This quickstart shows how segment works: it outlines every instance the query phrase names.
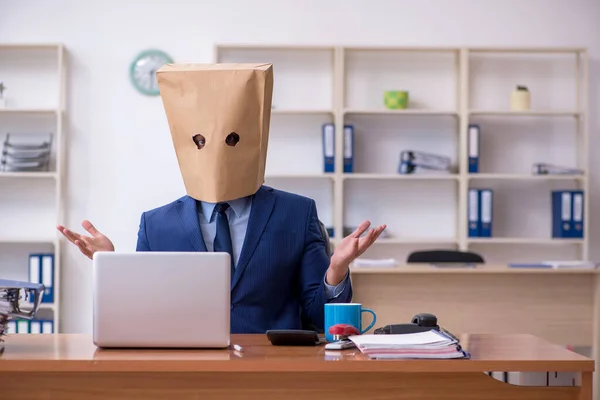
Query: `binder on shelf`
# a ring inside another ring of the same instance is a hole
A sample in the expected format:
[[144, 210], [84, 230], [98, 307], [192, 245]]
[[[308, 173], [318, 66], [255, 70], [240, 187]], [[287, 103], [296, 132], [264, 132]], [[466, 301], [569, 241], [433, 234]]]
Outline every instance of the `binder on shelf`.
[[534, 163], [532, 167], [532, 174], [535, 175], [584, 175], [584, 170], [577, 168], [572, 168], [561, 166], [545, 163]]
[[564, 238], [571, 237], [572, 225], [572, 196], [571, 191], [560, 191], [552, 191], [551, 196], [552, 220], [552, 238]]
[[54, 324], [52, 320], [41, 319], [39, 320], [35, 319], [30, 321], [30, 326], [29, 333], [34, 334], [50, 334], [54, 333]]
[[344, 127], [344, 160], [343, 158], [344, 163], [343, 172], [346, 173], [353, 173], [353, 166], [354, 144], [354, 126], [351, 124], [345, 124]]
[[409, 168], [415, 168], [419, 167], [425, 170], [431, 170], [451, 172], [452, 168], [450, 157], [419, 151], [405, 150], [400, 153], [400, 169], [402, 171], [403, 165]]
[[480, 233], [479, 231], [481, 237], [491, 237], [493, 228], [493, 189], [479, 189], [480, 215]]
[[333, 123], [326, 123], [322, 125], [323, 146], [324, 168], [324, 172], [334, 172], [335, 162], [335, 128]]
[[573, 223], [571, 233], [571, 237], [576, 238], [583, 238], [584, 220], [584, 194], [582, 190], [576, 190], [571, 192], [572, 216]]
[[7, 324], [7, 334], [13, 334], [17, 333], [17, 328], [16, 321], [9, 321]]
[[[54, 254], [30, 254], [29, 259], [29, 281], [32, 283], [42, 283], [45, 287], [44, 294], [42, 298], [42, 303], [54, 303]], [[32, 302], [31, 297], [28, 302]]]
[[26, 334], [30, 333], [30, 321], [28, 320], [21, 319], [16, 321], [16, 333], [21, 334]]
[[468, 233], [469, 237], [478, 237], [480, 229], [479, 230], [480, 210], [479, 193], [478, 189], [469, 189], [468, 196]]
[[468, 158], [469, 164], [468, 169], [469, 173], [478, 173], [479, 169], [480, 135], [480, 128], [478, 124], [469, 124], [468, 131]]
[[52, 320], [43, 320], [41, 321], [40, 322], [42, 327], [41, 332], [44, 334], [53, 334], [54, 332], [54, 321]]

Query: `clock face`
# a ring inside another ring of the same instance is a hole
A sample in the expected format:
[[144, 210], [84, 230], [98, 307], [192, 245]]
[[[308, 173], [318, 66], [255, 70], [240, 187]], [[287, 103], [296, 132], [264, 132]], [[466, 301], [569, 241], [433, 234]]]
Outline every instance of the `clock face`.
[[136, 57], [131, 64], [130, 69], [130, 78], [135, 88], [140, 92], [146, 95], [150, 95], [154, 96], [159, 95], [159, 90], [156, 78], [156, 71], [165, 64], [172, 63], [171, 58], [163, 52], [158, 50], [149, 50], [143, 52]]

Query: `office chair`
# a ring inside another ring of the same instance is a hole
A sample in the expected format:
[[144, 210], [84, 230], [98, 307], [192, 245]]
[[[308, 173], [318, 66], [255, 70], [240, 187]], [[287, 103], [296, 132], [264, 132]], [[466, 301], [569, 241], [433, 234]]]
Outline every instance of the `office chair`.
[[478, 254], [470, 251], [448, 250], [424, 250], [420, 251], [416, 251], [409, 254], [406, 261], [408, 263], [427, 263], [431, 264], [438, 263], [477, 263], [482, 264], [486, 261]]
[[407, 263], [483, 263], [485, 262], [482, 256], [473, 252], [453, 250], [428, 250], [424, 251], [416, 251], [410, 254], [407, 258]]
[[[326, 252], [329, 259], [330, 259], [332, 254], [332, 250], [330, 240], [327, 229], [324, 224], [319, 220], [319, 228], [326, 245]], [[301, 318], [302, 322], [302, 329], [307, 330], [311, 330], [315, 331], [319, 333], [324, 333], [323, 329], [319, 328], [310, 322], [302, 312]]]

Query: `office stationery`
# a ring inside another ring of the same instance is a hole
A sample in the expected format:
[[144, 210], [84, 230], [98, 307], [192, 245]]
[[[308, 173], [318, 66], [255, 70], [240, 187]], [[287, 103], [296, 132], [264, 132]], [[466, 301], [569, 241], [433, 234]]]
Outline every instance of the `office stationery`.
[[458, 339], [448, 336], [444, 333], [434, 329], [425, 331], [412, 333], [398, 334], [386, 334], [358, 335], [350, 337], [360, 351], [371, 359], [465, 359], [471, 357], [460, 345]]
[[546, 261], [523, 263], [508, 263], [509, 268], [531, 268], [554, 269], [593, 269], [597, 268], [598, 264], [594, 262], [588, 261], [582, 261], [577, 260], [573, 261]]
[[386, 259], [368, 259], [359, 257], [354, 260], [351, 267], [360, 268], [367, 268], [371, 267], [378, 268], [390, 268], [394, 267], [398, 265], [398, 261], [392, 258]]
[[582, 190], [571, 191], [572, 199], [571, 197], [572, 209], [572, 219], [573, 223], [571, 233], [571, 237], [576, 238], [583, 238], [584, 236], [583, 231], [584, 233], [584, 194]]
[[31, 134], [19, 134], [19, 139], [16, 141], [12, 141], [11, 133], [7, 133], [5, 139], [0, 157], [0, 171], [9, 172], [49, 171], [50, 163], [50, 158], [53, 134], [48, 134], [48, 140], [43, 140], [37, 139], [39, 135]]
[[[328, 303], [324, 305], [325, 317], [325, 339], [330, 342], [335, 340], [333, 334], [329, 333], [329, 329], [333, 326], [339, 324], [347, 324], [353, 326], [363, 334], [373, 327], [376, 322], [376, 313], [370, 309], [362, 307], [362, 304], [358, 303]], [[370, 313], [372, 316], [372, 322], [365, 328], [363, 328], [362, 313]]]
[[477, 124], [469, 124], [468, 131], [468, 173], [479, 173], [479, 163], [480, 141], [480, 126]]
[[230, 346], [230, 325], [231, 271], [229, 254], [222, 252], [100, 252], [95, 254], [92, 265], [93, 291], [93, 341], [98, 347], [179, 348], [222, 348]]
[[268, 338], [272, 345], [277, 346], [314, 346], [321, 343], [321, 339], [316, 331], [297, 329], [299, 330], [289, 329], [274, 329], [265, 331]]
[[325, 350], [342, 350], [356, 347], [354, 343], [354, 342], [349, 339], [345, 339], [347, 340], [343, 340], [327, 343], [325, 346]]
[[583, 175], [584, 171], [582, 169], [565, 167], [547, 163], [534, 163], [532, 167], [532, 174], [537, 175]]
[[[41, 303], [44, 290], [43, 284], [33, 282], [29, 282], [0, 279], [0, 315], [5, 315], [9, 317], [18, 318], [30, 319], [35, 316]], [[29, 299], [34, 299], [29, 305]]]
[[235, 351], [243, 352], [243, 348], [239, 345], [237, 344], [233, 344], [233, 347]]
[[480, 213], [480, 222], [479, 237], [491, 237], [493, 229], [493, 190], [489, 189], [479, 189]]
[[333, 123], [326, 123], [322, 125], [322, 140], [323, 146], [324, 168], [324, 172], [334, 172], [335, 164], [335, 128]]
[[552, 238], [567, 238], [572, 236], [571, 232], [572, 230], [572, 195], [570, 191], [556, 190], [551, 192], [552, 223]]
[[452, 172], [449, 170], [433, 169], [415, 165], [409, 162], [400, 162], [398, 169], [398, 173], [401, 174], [449, 174]]
[[384, 92], [384, 103], [386, 107], [391, 110], [405, 109], [408, 108], [409, 100], [409, 95], [408, 91], [389, 90]]
[[343, 168], [344, 173], [353, 173], [354, 149], [354, 126], [351, 124], [345, 124], [344, 127], [344, 170]]
[[480, 236], [480, 198], [478, 189], [469, 189], [468, 194], [468, 233], [469, 237], [476, 237]]
[[405, 150], [400, 153], [400, 165], [405, 164], [414, 167], [420, 167], [424, 169], [447, 171], [451, 171], [451, 161], [450, 157], [437, 154], [411, 150]]

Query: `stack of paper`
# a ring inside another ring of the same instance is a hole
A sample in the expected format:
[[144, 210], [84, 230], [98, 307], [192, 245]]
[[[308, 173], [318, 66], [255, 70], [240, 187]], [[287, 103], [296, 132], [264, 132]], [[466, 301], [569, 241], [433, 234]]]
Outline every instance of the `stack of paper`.
[[469, 354], [462, 349], [457, 339], [447, 336], [436, 330], [431, 331], [406, 334], [384, 334], [362, 335], [351, 336], [349, 339], [353, 341], [358, 349], [364, 354], [373, 359], [446, 359], [469, 358]]

